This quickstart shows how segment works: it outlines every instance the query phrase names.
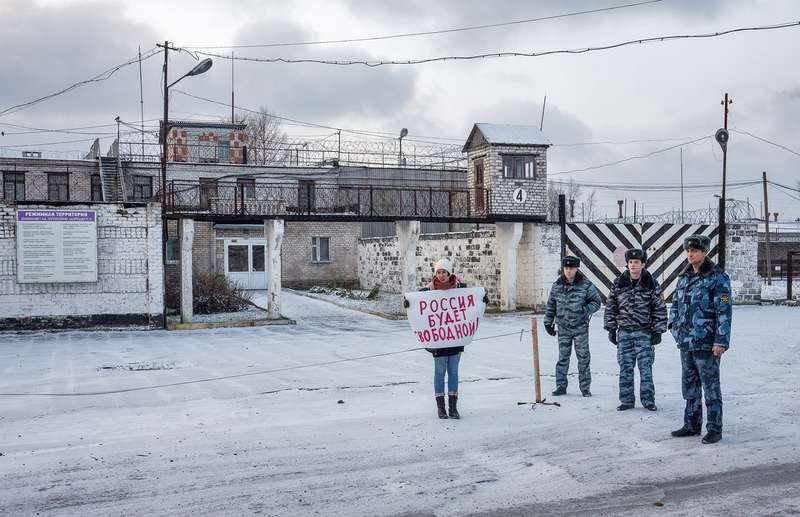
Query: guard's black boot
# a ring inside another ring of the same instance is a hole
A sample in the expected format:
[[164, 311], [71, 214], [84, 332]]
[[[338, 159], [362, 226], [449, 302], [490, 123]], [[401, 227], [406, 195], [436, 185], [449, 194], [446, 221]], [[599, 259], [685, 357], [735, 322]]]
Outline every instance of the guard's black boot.
[[445, 406], [444, 395], [440, 396], [436, 396], [436, 400], [438, 413], [438, 417], [441, 419], [447, 419], [448, 417]]
[[702, 443], [707, 444], [711, 444], [716, 443], [721, 440], [721, 433], [717, 432], [714, 432], [710, 431], [701, 439]]
[[672, 437], [683, 437], [696, 436], [701, 433], [698, 431], [694, 431], [685, 427], [679, 429], [671, 432]]
[[557, 389], [552, 392], [553, 397], [554, 396], [558, 396], [565, 395], [566, 393], [566, 388], [562, 387], [558, 387]]
[[643, 405], [644, 408], [650, 411], [657, 411], [657, 405], [656, 407], [655, 403], [649, 403]]
[[620, 404], [617, 408], [616, 407], [617, 411], [623, 411], [628, 410], [634, 408], [634, 404], [622, 403], [624, 404]]
[[455, 419], [461, 419], [457, 409], [457, 395], [448, 395], [449, 413], [449, 417]]
[[588, 390], [584, 391], [582, 393], [583, 398], [584, 397], [591, 397], [592, 395], [590, 391]]

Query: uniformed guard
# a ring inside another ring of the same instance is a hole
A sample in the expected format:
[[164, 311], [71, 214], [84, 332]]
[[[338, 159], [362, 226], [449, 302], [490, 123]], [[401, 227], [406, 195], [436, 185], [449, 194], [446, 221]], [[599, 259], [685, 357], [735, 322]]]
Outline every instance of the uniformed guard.
[[720, 385], [720, 358], [729, 348], [732, 315], [730, 279], [726, 273], [707, 257], [710, 247], [710, 239], [703, 235], [693, 235], [686, 238], [683, 245], [689, 263], [679, 275], [669, 318], [671, 331], [680, 350], [682, 367], [682, 393], [686, 403], [683, 427], [671, 433], [675, 437], [700, 435], [703, 420], [701, 397], [704, 396], [707, 414], [707, 433], [701, 440], [706, 444], [719, 442], [722, 435], [722, 399]]
[[608, 332], [609, 339], [617, 348], [617, 358], [620, 369], [619, 376], [619, 396], [620, 404], [616, 410], [623, 411], [633, 408], [635, 404], [634, 385], [634, 366], [638, 364], [640, 375], [640, 401], [643, 407], [651, 411], [656, 411], [655, 390], [652, 375], [652, 367], [655, 356], [654, 346], [661, 342], [661, 334], [667, 330], [667, 312], [659, 284], [645, 268], [647, 256], [643, 249], [628, 249], [625, 254], [627, 269], [615, 281], [607, 300], [604, 316], [604, 327]]
[[567, 377], [573, 344], [578, 362], [579, 380], [580, 389], [584, 397], [590, 397], [591, 374], [590, 369], [590, 354], [588, 338], [588, 325], [591, 317], [600, 307], [602, 303], [599, 292], [589, 279], [579, 271], [580, 261], [578, 257], [568, 255], [562, 259], [562, 269], [549, 294], [544, 324], [546, 332], [552, 336], [558, 335], [559, 357], [556, 367], [556, 390], [551, 393], [555, 396], [565, 395], [568, 383]]

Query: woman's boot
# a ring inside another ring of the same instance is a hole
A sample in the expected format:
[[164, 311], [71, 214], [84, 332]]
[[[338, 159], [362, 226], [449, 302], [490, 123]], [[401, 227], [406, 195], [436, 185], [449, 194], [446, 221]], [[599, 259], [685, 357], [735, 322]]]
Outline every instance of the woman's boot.
[[440, 396], [436, 396], [436, 400], [438, 412], [438, 417], [441, 419], [447, 419], [448, 417], [445, 407], [444, 395]]
[[449, 417], [455, 419], [459, 419], [460, 417], [457, 408], [457, 395], [452, 395], [452, 394], [448, 396], [449, 410]]

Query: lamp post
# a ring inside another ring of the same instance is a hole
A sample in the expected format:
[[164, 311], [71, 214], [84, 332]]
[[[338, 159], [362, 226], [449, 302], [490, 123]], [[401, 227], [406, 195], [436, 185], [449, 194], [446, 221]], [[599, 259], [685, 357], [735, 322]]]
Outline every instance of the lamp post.
[[398, 165], [401, 166], [403, 165], [402, 144], [402, 142], [403, 138], [407, 136], [408, 132], [407, 128], [402, 128], [400, 133], [399, 140], [399, 158]]
[[162, 208], [161, 212], [162, 220], [162, 255], [164, 300], [163, 309], [163, 322], [166, 329], [167, 322], [166, 315], [167, 277], [166, 272], [168, 229], [166, 213], [167, 197], [166, 188], [167, 178], [166, 174], [167, 154], [167, 135], [170, 128], [168, 120], [169, 104], [169, 88], [173, 86], [186, 77], [199, 75], [209, 70], [213, 64], [210, 58], [204, 59], [189, 71], [171, 83], [168, 83], [168, 51], [175, 48], [169, 47], [169, 42], [165, 41], [163, 45], [157, 44], [164, 49], [163, 82], [163, 118], [161, 126], [161, 142], [162, 146], [161, 165], [161, 196]]

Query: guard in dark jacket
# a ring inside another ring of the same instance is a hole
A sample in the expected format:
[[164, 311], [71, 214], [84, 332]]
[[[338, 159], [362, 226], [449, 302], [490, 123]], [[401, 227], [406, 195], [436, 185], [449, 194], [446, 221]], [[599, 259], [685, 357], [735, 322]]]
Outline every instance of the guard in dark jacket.
[[[599, 309], [602, 303], [599, 292], [592, 282], [579, 271], [580, 261], [578, 257], [568, 256], [562, 259], [562, 271], [550, 290], [544, 322], [545, 330], [552, 336], [558, 335], [559, 357], [556, 367], [556, 390], [551, 393], [555, 396], [565, 395], [568, 383], [567, 377], [573, 344], [578, 362], [579, 384], [583, 396], [591, 396], [590, 387], [591, 381], [589, 344], [588, 339], [588, 325], [593, 313]], [[558, 328], [556, 332], [555, 324]]]
[[670, 329], [680, 350], [682, 366], [682, 392], [686, 403], [683, 427], [672, 432], [672, 436], [679, 437], [699, 435], [702, 427], [702, 396], [705, 398], [707, 417], [707, 434], [702, 438], [702, 443], [716, 443], [721, 439], [722, 425], [722, 403], [719, 368], [721, 356], [729, 349], [730, 341], [732, 312], [730, 279], [726, 273], [707, 257], [710, 247], [710, 239], [703, 235], [692, 235], [684, 240], [688, 264], [679, 276], [670, 312]]
[[634, 387], [634, 366], [638, 364], [640, 375], [640, 399], [642, 406], [651, 411], [656, 411], [654, 385], [652, 375], [652, 367], [654, 360], [654, 345], [661, 343], [661, 334], [667, 330], [667, 312], [659, 284], [644, 267], [647, 260], [646, 253], [641, 249], [628, 249], [625, 254], [627, 269], [616, 279], [608, 297], [604, 317], [604, 328], [609, 332], [609, 340], [617, 346], [617, 358], [620, 369], [619, 378], [619, 396], [620, 404], [616, 410], [622, 411], [633, 408], [635, 404]]

